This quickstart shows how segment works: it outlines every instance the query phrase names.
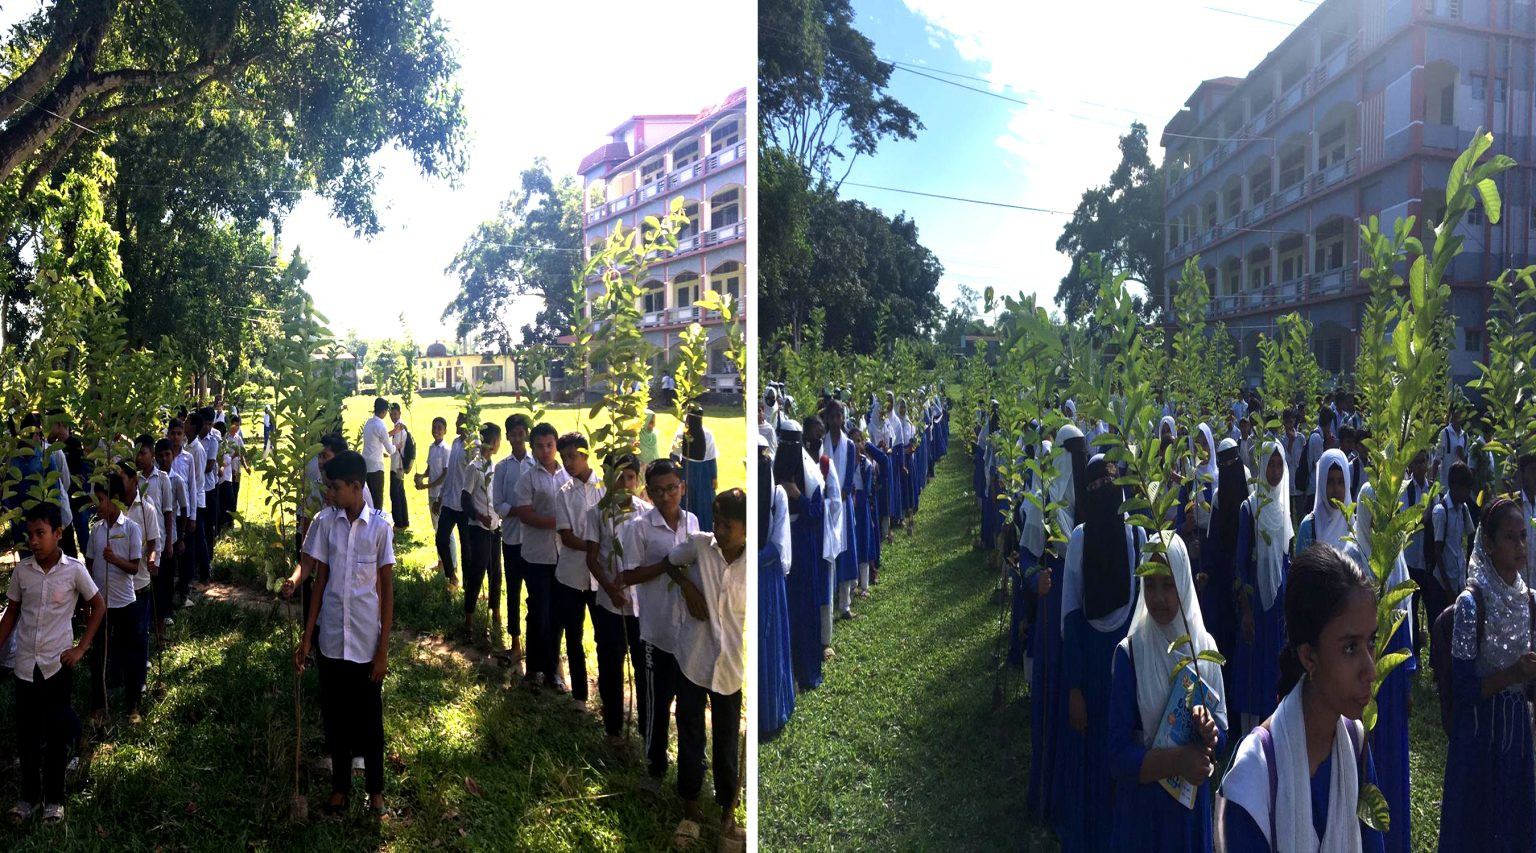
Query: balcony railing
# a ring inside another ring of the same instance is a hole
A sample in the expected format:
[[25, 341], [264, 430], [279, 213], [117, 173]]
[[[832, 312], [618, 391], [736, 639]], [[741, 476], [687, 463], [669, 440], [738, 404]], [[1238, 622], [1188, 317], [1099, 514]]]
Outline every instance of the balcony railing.
[[671, 190], [730, 166], [745, 158], [745, 140], [703, 159], [674, 170], [641, 189], [593, 208], [585, 215], [585, 224], [590, 227], [633, 206], [653, 199]]
[[1353, 262], [1341, 268], [1311, 274], [1274, 284], [1267, 284], [1261, 287], [1247, 289], [1235, 294], [1216, 295], [1212, 297], [1209, 312], [1213, 317], [1250, 309], [1284, 307], [1313, 297], [1342, 292], [1354, 286], [1357, 278], [1357, 263]]
[[711, 246], [721, 243], [745, 237], [745, 225], [742, 221], [707, 231], [702, 235], [704, 239], [703, 246]]
[[1336, 50], [1316, 71], [1295, 83], [1275, 101], [1258, 110], [1231, 139], [1224, 142], [1202, 161], [1165, 186], [1165, 199], [1178, 195], [1225, 162], [1246, 142], [1258, 137], [1297, 107], [1310, 96], [1320, 90], [1322, 85], [1336, 77], [1360, 58], [1361, 41], [1357, 38]]
[[1293, 206], [1308, 197], [1334, 187], [1356, 173], [1357, 158], [1349, 158], [1313, 174], [1254, 204], [1239, 215], [1209, 229], [1165, 252], [1165, 261], [1171, 263], [1205, 248], [1222, 238]]

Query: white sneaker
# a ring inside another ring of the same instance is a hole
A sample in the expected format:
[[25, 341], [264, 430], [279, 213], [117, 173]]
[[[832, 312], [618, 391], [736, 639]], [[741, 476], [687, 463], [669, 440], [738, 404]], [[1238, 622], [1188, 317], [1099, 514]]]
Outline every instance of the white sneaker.
[[352, 762], [352, 768], [354, 772], [365, 772], [366, 767], [364, 759], [362, 756], [354, 756]]
[[163, 618], [162, 623], [166, 626], [171, 626], [175, 624], [172, 617], [167, 616]]

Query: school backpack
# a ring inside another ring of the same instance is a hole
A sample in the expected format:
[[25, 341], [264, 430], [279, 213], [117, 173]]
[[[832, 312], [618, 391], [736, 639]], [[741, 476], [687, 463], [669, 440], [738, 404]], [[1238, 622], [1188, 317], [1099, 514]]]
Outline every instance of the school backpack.
[[410, 473], [412, 469], [417, 453], [417, 448], [413, 433], [407, 430], [407, 437], [402, 450], [402, 473]]
[[[1447, 736], [1451, 736], [1453, 720], [1452, 638], [1454, 627], [1456, 606], [1454, 601], [1434, 619], [1431, 631], [1431, 662], [1438, 694], [1442, 727]], [[1468, 588], [1472, 595], [1476, 609], [1476, 639], [1480, 650], [1485, 630], [1485, 612], [1483, 595], [1479, 584], [1469, 579]], [[1536, 593], [1529, 593], [1528, 606], [1530, 614], [1530, 631], [1536, 636]]]

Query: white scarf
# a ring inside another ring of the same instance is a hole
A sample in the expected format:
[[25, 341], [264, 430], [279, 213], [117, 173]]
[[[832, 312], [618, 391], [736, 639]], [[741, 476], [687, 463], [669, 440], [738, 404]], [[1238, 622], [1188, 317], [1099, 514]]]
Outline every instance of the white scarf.
[[[1182, 646], [1170, 654], [1168, 650], [1171, 643], [1184, 633], [1186, 623], [1197, 652], [1217, 650], [1215, 641], [1205, 628], [1198, 598], [1194, 592], [1188, 551], [1181, 538], [1172, 532], [1156, 536], [1168, 536], [1167, 563], [1173, 577], [1185, 620], [1174, 619], [1167, 625], [1160, 625], [1151, 616], [1144, 599], [1144, 586], [1137, 596], [1136, 610], [1128, 634], [1136, 677], [1138, 708], [1142, 724], [1143, 745], [1150, 745], [1158, 731], [1160, 719], [1168, 700], [1174, 663], [1189, 654], [1188, 647]], [[1197, 669], [1210, 694], [1206, 706], [1221, 730], [1228, 727], [1221, 668], [1212, 662], [1198, 662]], [[1144, 554], [1142, 562], [1146, 563], [1151, 554]]]
[[1258, 469], [1258, 483], [1249, 501], [1250, 514], [1254, 521], [1255, 537], [1254, 548], [1256, 571], [1262, 609], [1267, 611], [1272, 607], [1284, 575], [1284, 557], [1288, 550], [1294, 531], [1289, 502], [1289, 471], [1283, 464], [1280, 484], [1272, 488], [1267, 481], [1267, 469], [1270, 459], [1279, 454], [1284, 462], [1284, 453], [1276, 441], [1266, 441], [1261, 450]]
[[[1041, 506], [1048, 504], [1049, 500], [1040, 486], [1040, 482], [1031, 475], [1027, 475], [1030, 481], [1028, 491], [1043, 500], [1040, 507], [1026, 498], [1021, 498], [1024, 502], [1024, 522], [1021, 534], [1021, 546], [1038, 559], [1043, 555], [1045, 544], [1045, 522]], [[1043, 461], [1051, 451], [1049, 441], [1036, 445], [1036, 459]]]
[[[1072, 453], [1063, 447], [1055, 460], [1055, 475], [1051, 480], [1048, 487], [1048, 503], [1060, 503], [1065, 505], [1057, 510], [1057, 520], [1063, 534], [1068, 536], [1075, 526], [1075, 491]], [[1062, 444], [1062, 435], [1058, 433], [1056, 444], [1059, 448]]]
[[1198, 432], [1208, 451], [1206, 459], [1197, 469], [1197, 474], [1202, 483], [1215, 483], [1218, 475], [1217, 448], [1211, 429], [1207, 423], [1202, 422], [1198, 426]]
[[[1086, 528], [1080, 524], [1070, 535], [1062, 572], [1062, 605], [1060, 630], [1065, 639], [1065, 628], [1069, 615], [1083, 609], [1084, 580], [1082, 562]], [[1129, 581], [1130, 587], [1126, 603], [1120, 607], [1101, 617], [1086, 620], [1092, 629], [1105, 633], [1110, 632], [1125, 624], [1137, 602], [1137, 590], [1139, 586], [1133, 567]], [[1136, 548], [1145, 541], [1144, 530], [1125, 523], [1122, 528], [1127, 552], [1126, 563], [1134, 567], [1136, 563]]]
[[1522, 654], [1531, 649], [1529, 601], [1528, 586], [1518, 572], [1512, 585], [1505, 583], [1483, 545], [1483, 531], [1479, 527], [1468, 574], [1481, 588], [1485, 627], [1482, 645], [1478, 647], [1475, 624], [1459, 620], [1453, 636], [1452, 653], [1456, 659], [1477, 661], [1477, 673], [1484, 676], [1512, 666]]
[[[1374, 486], [1367, 480], [1361, 486], [1354, 518], [1354, 528], [1355, 544], [1363, 559], [1362, 567], [1368, 575], [1372, 574], [1368, 564], [1372, 553], [1373, 548], [1370, 536], [1373, 517], [1370, 501], [1375, 499]], [[1387, 580], [1388, 590], [1409, 579], [1406, 560], [1401, 550], [1396, 557], [1393, 568]], [[1403, 612], [1407, 612], [1411, 602], [1410, 598], [1399, 603], [1396, 608]], [[1404, 628], [1411, 632], [1412, 620], [1404, 620]]]
[[1351, 491], [1350, 465], [1343, 451], [1336, 448], [1327, 451], [1316, 461], [1315, 476], [1316, 492], [1314, 497], [1313, 522], [1313, 542], [1327, 543], [1342, 550], [1346, 547], [1345, 537], [1350, 533], [1347, 521], [1342, 510], [1334, 506], [1327, 498], [1327, 482], [1330, 467], [1341, 468], [1347, 496]]
[[791, 567], [792, 546], [791, 530], [789, 522], [788, 500], [782, 486], [774, 485], [770, 516], [770, 530], [763, 533], [778, 550], [784, 574], [788, 577]]
[[1303, 680], [1282, 701], [1269, 722], [1276, 762], [1275, 829], [1278, 838], [1269, 838], [1270, 791], [1267, 765], [1256, 734], [1244, 741], [1238, 758], [1222, 783], [1222, 796], [1246, 810], [1274, 849], [1288, 853], [1360, 853], [1361, 833], [1357, 812], [1359, 787], [1357, 761], [1350, 732], [1361, 724], [1339, 717], [1336, 723], [1332, 750], [1327, 824], [1322, 840], [1318, 839], [1312, 817], [1310, 767], [1302, 702]]
[[[836, 460], [829, 460], [828, 470], [825, 476], [824, 503], [824, 539], [823, 558], [830, 561], [834, 560], [845, 551], [848, 545], [846, 541], [843, 516], [844, 512], [840, 475]], [[819, 460], [817, 466], [819, 472]]]

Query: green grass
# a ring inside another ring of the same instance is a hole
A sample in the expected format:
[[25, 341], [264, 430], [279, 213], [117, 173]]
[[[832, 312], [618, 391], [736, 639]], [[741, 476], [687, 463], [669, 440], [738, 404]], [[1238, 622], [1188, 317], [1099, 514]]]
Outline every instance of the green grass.
[[[658, 849], [665, 847], [683, 808], [670, 788], [657, 798], [635, 789], [643, 772], [607, 757], [600, 724], [576, 711], [570, 700], [506, 689], [502, 672], [431, 662], [397, 638], [385, 690], [386, 800], [397, 815], [380, 827], [362, 815], [362, 780], [357, 778], [353, 812], [345, 819], [323, 819], [319, 807], [329, 791], [329, 777], [306, 766], [304, 790], [311, 804], [308, 824], [290, 825], [287, 812], [293, 784], [293, 623], [282, 614], [209, 603], [178, 614], [182, 642], [168, 649], [164, 663], [165, 698], [150, 705], [144, 724], [131, 728], [123, 724], [97, 747], [87, 778], [72, 778], [66, 822], [60, 827], [0, 825], [0, 850], [155, 849], [356, 850], [390, 848], [589, 850]], [[303, 732], [305, 764], [324, 753], [315, 675], [306, 675]], [[7, 769], [14, 755], [14, 702], [0, 699], [0, 760]], [[4, 774], [0, 795], [8, 804], [17, 794], [14, 772]], [[75, 707], [87, 706], [85, 674], [77, 672]], [[465, 777], [473, 779], [482, 793], [471, 792]]]
[[[1058, 849], [1053, 832], [1029, 819], [1023, 808], [1030, 760], [1028, 690], [1021, 673], [1005, 667], [999, 680], [995, 652], [999, 621], [996, 574], [973, 546], [978, 512], [969, 488], [969, 459], [962, 453], [950, 454], [925, 492], [913, 536], [900, 535], [882, 554], [884, 566], [872, 598], [854, 606], [864, 618], [837, 625], [834, 641], [837, 657], [826, 665], [824, 686], [799, 696], [794, 717], [783, 732], [759, 748], [759, 836], [762, 850]], [[1415, 685], [1410, 733], [1414, 850], [1435, 849], [1445, 748], [1432, 679], [1427, 670]]]

